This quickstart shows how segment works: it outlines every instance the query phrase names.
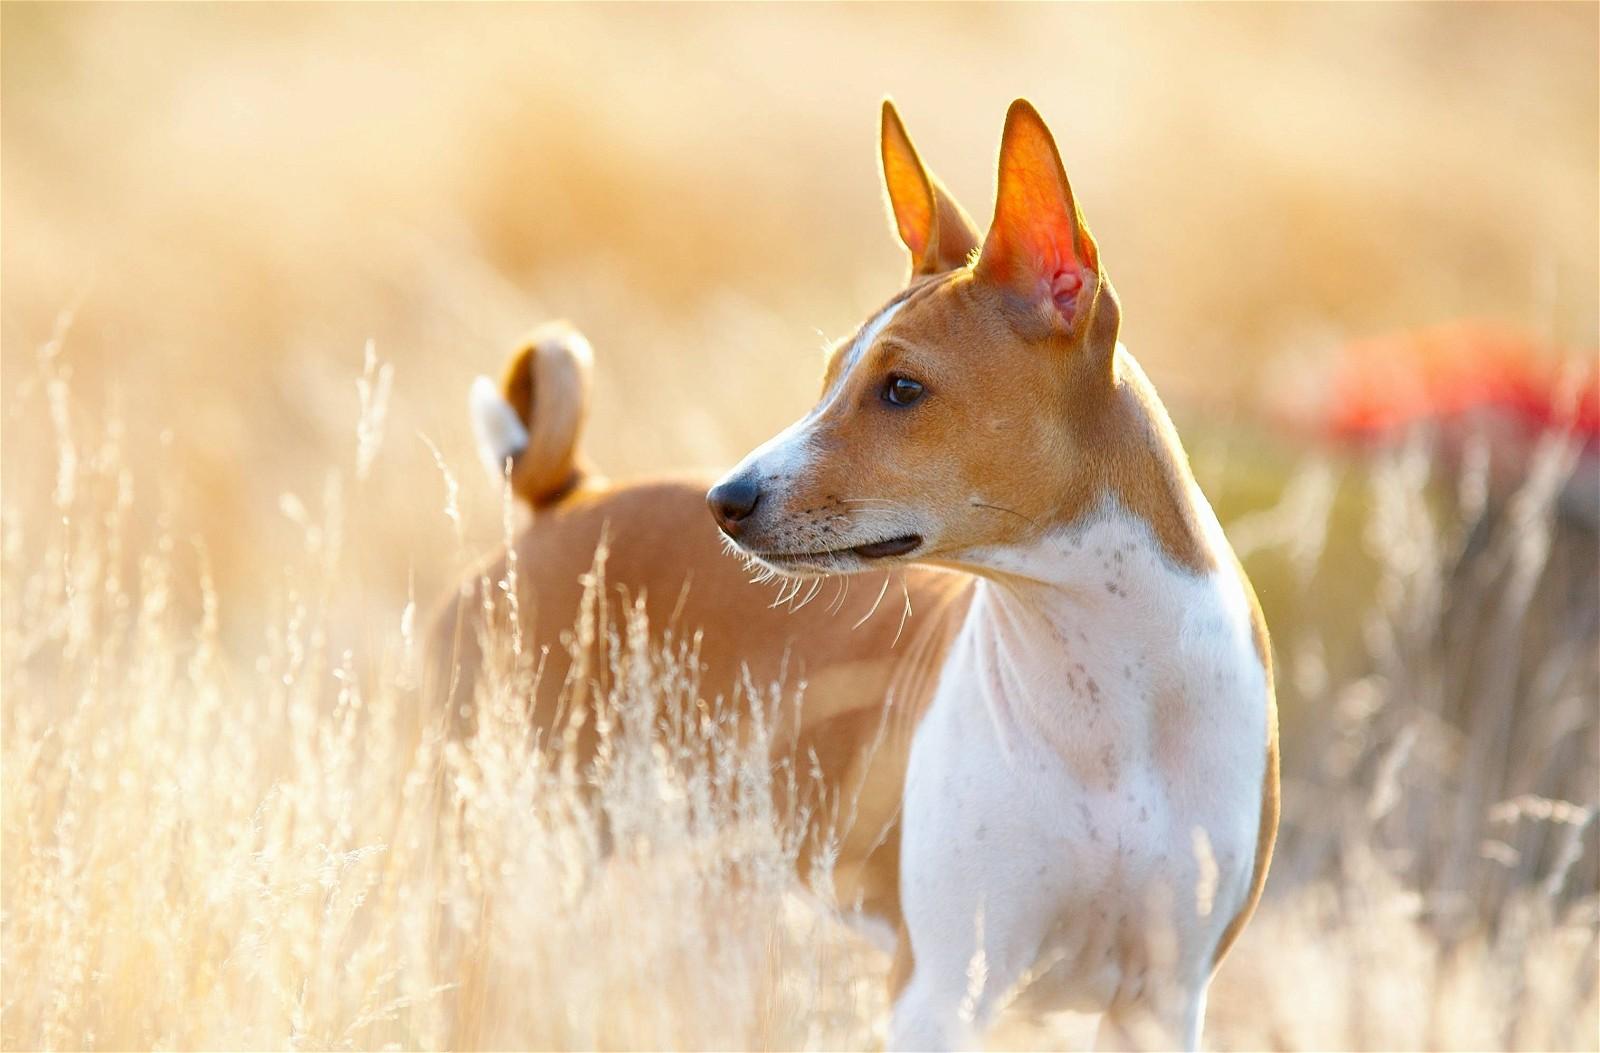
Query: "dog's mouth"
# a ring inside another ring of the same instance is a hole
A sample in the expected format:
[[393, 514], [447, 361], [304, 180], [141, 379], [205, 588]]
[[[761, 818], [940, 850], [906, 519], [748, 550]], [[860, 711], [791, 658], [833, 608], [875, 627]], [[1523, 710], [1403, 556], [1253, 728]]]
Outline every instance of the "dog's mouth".
[[826, 550], [790, 552], [747, 550], [749, 555], [775, 566], [803, 566], [822, 567], [837, 566], [848, 561], [849, 557], [867, 561], [883, 560], [908, 555], [922, 546], [924, 538], [919, 534], [907, 534], [869, 543]]

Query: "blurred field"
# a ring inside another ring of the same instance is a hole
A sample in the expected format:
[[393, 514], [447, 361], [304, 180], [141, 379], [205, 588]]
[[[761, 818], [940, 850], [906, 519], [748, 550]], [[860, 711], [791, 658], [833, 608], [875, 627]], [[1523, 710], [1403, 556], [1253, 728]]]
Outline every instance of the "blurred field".
[[[904, 264], [881, 213], [874, 142], [877, 99], [894, 93], [924, 156], [980, 221], [988, 217], [999, 122], [1011, 97], [1028, 95], [1051, 123], [1126, 308], [1124, 337], [1163, 392], [1256, 582], [1277, 642], [1286, 725], [1284, 838], [1265, 907], [1214, 988], [1208, 1043], [1216, 1048], [1595, 1047], [1597, 1042], [1597, 598], [1594, 533], [1556, 510], [1566, 476], [1594, 468], [1558, 437], [1527, 453], [1517, 493], [1480, 494], [1471, 458], [1442, 459], [1425, 440], [1371, 457], [1323, 447], [1281, 422], [1314, 402], [1332, 352], [1349, 341], [1455, 319], [1491, 319], [1590, 369], [1600, 334], [1600, 18], [1594, 5], [1103, 7], [5, 7], [0, 35], [0, 359], [4, 501], [4, 915], [0, 1041], [7, 1047], [860, 1045], [880, 1023], [879, 963], [788, 889], [777, 815], [716, 813], [705, 787], [763, 767], [734, 753], [721, 774], [631, 769], [605, 800], [657, 843], [706, 845], [673, 873], [601, 861], [580, 808], [524, 808], [537, 786], [566, 801], [559, 764], [529, 757], [509, 721], [448, 758], [407, 756], [384, 736], [414, 699], [416, 612], [502, 534], [501, 508], [471, 456], [464, 392], [535, 321], [562, 314], [589, 333], [599, 360], [587, 451], [611, 475], [731, 462], [803, 410], [815, 394], [823, 336], [843, 333], [896, 288]], [[441, 764], [467, 805], [435, 854], [427, 775]], [[675, 698], [662, 658], [629, 651], [658, 687], [653, 705]], [[527, 672], [513, 655], [495, 697], [513, 698]], [[735, 900], [748, 926], [709, 925]]]

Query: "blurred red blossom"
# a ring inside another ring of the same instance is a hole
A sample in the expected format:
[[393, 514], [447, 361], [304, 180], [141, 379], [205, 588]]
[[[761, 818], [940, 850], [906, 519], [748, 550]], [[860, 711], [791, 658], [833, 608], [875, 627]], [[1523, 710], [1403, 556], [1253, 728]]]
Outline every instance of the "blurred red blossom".
[[1329, 438], [1377, 444], [1400, 438], [1418, 424], [1435, 424], [1447, 431], [1453, 426], [1493, 418], [1498, 431], [1530, 440], [1547, 431], [1568, 431], [1590, 449], [1600, 440], [1600, 378], [1592, 352], [1585, 366], [1575, 370], [1573, 355], [1505, 327], [1478, 321], [1459, 321], [1352, 342], [1341, 350], [1330, 373], [1320, 427]]

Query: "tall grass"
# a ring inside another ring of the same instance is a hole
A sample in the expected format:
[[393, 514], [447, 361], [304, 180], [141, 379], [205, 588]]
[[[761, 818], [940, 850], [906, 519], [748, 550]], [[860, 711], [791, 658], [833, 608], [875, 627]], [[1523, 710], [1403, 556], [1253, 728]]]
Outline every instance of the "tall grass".
[[[3, 757], [3, 1040], [6, 1048], [613, 1048], [857, 1048], [881, 1040], [885, 962], [826, 905], [826, 861], [802, 888], [793, 874], [804, 818], [781, 814], [766, 758], [770, 708], [795, 702], [779, 693], [738, 708], [701, 696], [689, 639], [652, 638], [641, 611], [605, 584], [600, 551], [573, 642], [618, 623], [605, 670], [580, 670], [569, 682], [572, 720], [597, 721], [602, 747], [592, 765], [529, 733], [520, 708], [541, 663], [516, 630], [515, 581], [498, 582], [471, 737], [450, 738], [443, 715], [421, 710], [416, 603], [381, 612], [348, 646], [328, 622], [332, 596], [359, 587], [340, 511], [383, 469], [384, 371], [368, 358], [351, 472], [328, 475], [319, 508], [285, 501], [302, 544], [253, 651], [224, 649], [217, 629], [228, 601], [211, 586], [204, 541], [159, 529], [149, 547], [129, 548], [126, 523], [145, 512], [113, 418], [99, 428], [74, 418], [56, 343], [39, 355], [28, 397], [55, 420], [54, 469], [43, 492], [4, 492]], [[1278, 644], [1319, 725], [1313, 755], [1287, 757], [1285, 831], [1268, 899], [1214, 987], [1208, 1043], [1217, 1048], [1595, 1047], [1594, 801], [1538, 793], [1593, 790], [1593, 749], [1562, 750], [1563, 735], [1593, 736], [1593, 620], [1522, 639], [1552, 540], [1551, 498], [1571, 451], [1553, 439], [1501, 523], [1475, 544], [1496, 557], [1473, 593], [1452, 578], [1477, 507], [1438, 523], [1417, 446], [1360, 483], [1378, 584], [1366, 634], [1372, 653], [1359, 677], [1317, 682], [1317, 631]], [[1307, 465], [1300, 488], [1235, 531], [1250, 560], [1288, 559], [1314, 601], [1319, 527], [1340, 515], [1331, 476]], [[1454, 647], [1449, 608], [1470, 599], [1515, 677], [1456, 691], [1450, 670], [1474, 657]], [[1075, 1033], [1050, 1022], [1022, 1023], [1004, 1041], [1047, 1045]], [[595, 616], [600, 596], [625, 607], [620, 623]], [[1508, 726], [1544, 737], [1506, 750]]]
[[[136, 505], [114, 427], [87, 446], [58, 408], [55, 518], [38, 532], [23, 528], [7, 495], [4, 623], [4, 970], [0, 1031], [8, 1048], [506, 1047], [538, 1048], [863, 1045], [884, 998], [859, 961], [863, 949], [793, 884], [798, 826], [776, 813], [766, 760], [768, 698], [752, 706], [742, 728], [732, 707], [701, 699], [685, 647], [650, 638], [641, 609], [626, 611], [604, 690], [573, 714], [598, 723], [603, 747], [595, 766], [578, 768], [559, 744], [533, 741], [521, 715], [540, 657], [528, 651], [511, 621], [514, 582], [490, 594], [502, 597], [475, 704], [483, 715], [466, 741], [447, 736], [445, 714], [420, 714], [416, 606], [391, 612], [370, 635], [371, 647], [342, 648], [329, 641], [327, 598], [356, 585], [343, 559], [339, 504], [356, 496], [381, 434], [382, 406], [366, 383], [354, 495], [330, 484], [323, 509], [290, 510], [304, 531], [304, 560], [288, 577], [257, 655], [229, 662], [218, 645], [218, 612], [222, 605], [205, 572], [205, 547], [161, 533], [150, 551], [126, 553], [123, 524]], [[198, 617], [182, 617], [174, 591], [188, 569], [198, 569]], [[601, 552], [581, 625], [592, 633], [595, 596], [604, 590]], [[51, 405], [65, 407], [64, 381], [41, 359]]]

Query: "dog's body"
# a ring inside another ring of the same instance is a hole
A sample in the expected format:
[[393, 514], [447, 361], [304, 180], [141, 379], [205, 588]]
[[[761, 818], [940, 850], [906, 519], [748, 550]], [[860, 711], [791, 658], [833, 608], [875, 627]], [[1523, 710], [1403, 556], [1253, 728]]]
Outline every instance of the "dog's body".
[[[1242, 737], [1241, 726], [1265, 733], [1263, 641], [1248, 593], [1223, 547], [1211, 568], [1199, 574], [1174, 568], [1149, 528], [1110, 500], [1080, 525], [1051, 536], [1029, 551], [995, 556], [996, 579], [981, 579], [960, 635], [947, 656], [938, 692], [919, 728], [908, 767], [902, 857], [903, 907], [916, 968], [896, 1010], [897, 1044], [906, 1048], [936, 1047], [969, 1032], [960, 1008], [981, 1028], [999, 999], [1026, 980], [1024, 998], [1039, 1007], [1106, 1012], [1111, 1047], [1198, 1043], [1206, 983], [1264, 877], [1263, 815], [1238, 806], [1262, 795], [1267, 776], [1261, 736]], [[980, 995], [969, 996], [969, 970], [981, 945], [985, 981]]]
[[[570, 622], [592, 552], [609, 523], [609, 578], [647, 594], [652, 620], [704, 631], [705, 693], [727, 693], [746, 667], [754, 683], [805, 680], [807, 701], [773, 740], [817, 760], [825, 789], [850, 805], [836, 869], [840, 898], [898, 929], [891, 1046], [929, 1048], [968, 1044], [1017, 990], [1034, 1006], [1100, 1012], [1114, 1044], [1197, 1044], [1209, 977], [1260, 897], [1277, 820], [1276, 726], [1266, 632], [1252, 592], [1191, 472], [1155, 390], [1116, 339], [1121, 312], [1041, 120], [1022, 102], [1008, 115], [995, 221], [986, 240], [919, 161], [891, 107], [884, 108], [883, 159], [893, 217], [912, 258], [912, 282], [832, 354], [818, 407], [751, 455], [708, 494], [716, 523], [747, 559], [788, 576], [880, 570], [901, 595], [884, 604], [877, 580], [838, 601], [777, 606], [719, 546], [693, 483], [610, 488], [587, 482], [575, 456], [586, 357], [574, 336], [553, 336], [515, 358], [499, 403], [479, 392], [480, 435], [493, 463], [509, 457], [516, 491], [541, 511], [517, 546], [520, 574], [533, 577], [547, 641]], [[454, 622], [446, 635], [458, 654], [474, 637]], [[549, 699], [534, 703], [535, 723], [552, 720]]]
[[[582, 579], [605, 537], [605, 581], [643, 600], [652, 629], [702, 634], [698, 652], [702, 695], [732, 699], [749, 683], [763, 693], [776, 683], [790, 699], [799, 690], [802, 704], [781, 706], [771, 733], [775, 761], [794, 759], [804, 782], [814, 763], [829, 799], [805, 802], [826, 807], [816, 834], [841, 839], [833, 879], [841, 903], [894, 926], [898, 919], [898, 821], [905, 763], [916, 718], [932, 697], [940, 662], [972, 592], [970, 580], [922, 568], [895, 570], [892, 580], [830, 587], [807, 602], [774, 603], [775, 588], [752, 586], [748, 570], [725, 551], [704, 506], [709, 479], [681, 478], [612, 486], [586, 478], [536, 513], [534, 524], [515, 541], [515, 553], [528, 645], [548, 655], [530, 711], [532, 722], [548, 736], [559, 717], [558, 698], [572, 661], [560, 636], [571, 629], [584, 590]], [[472, 700], [472, 677], [481, 660], [477, 627], [483, 609], [481, 588], [506, 580], [508, 555], [503, 553], [465, 581], [435, 632], [434, 653], [452, 657], [436, 667], [455, 681], [434, 689], [460, 707]], [[593, 755], [595, 728], [592, 720], [578, 728], [579, 756]], [[848, 819], [830, 829], [836, 811]]]

